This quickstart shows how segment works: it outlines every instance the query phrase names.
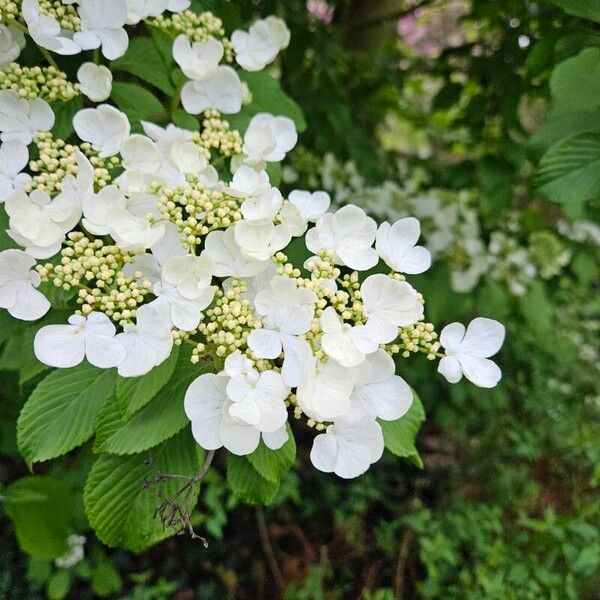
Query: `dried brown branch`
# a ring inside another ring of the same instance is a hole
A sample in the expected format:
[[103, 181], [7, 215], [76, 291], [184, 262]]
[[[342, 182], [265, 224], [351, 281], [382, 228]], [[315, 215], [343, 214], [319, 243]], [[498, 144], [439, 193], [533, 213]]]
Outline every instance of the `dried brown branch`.
[[262, 506], [256, 506], [256, 517], [262, 548], [268, 563], [271, 573], [279, 592], [283, 591], [285, 584], [283, 577], [276, 558], [274, 552], [269, 536], [265, 520], [264, 511]]
[[407, 562], [410, 550], [416, 536], [412, 530], [407, 528], [405, 531], [401, 546], [399, 552], [398, 559], [394, 581], [394, 597], [398, 600], [402, 600], [405, 587], [405, 575]]

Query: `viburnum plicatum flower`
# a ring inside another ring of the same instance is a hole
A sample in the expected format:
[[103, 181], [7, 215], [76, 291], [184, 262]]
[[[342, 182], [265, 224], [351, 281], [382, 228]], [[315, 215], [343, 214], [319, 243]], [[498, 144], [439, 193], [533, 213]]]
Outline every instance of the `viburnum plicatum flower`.
[[416, 274], [425, 272], [431, 265], [431, 255], [425, 247], [415, 245], [420, 235], [420, 222], [415, 218], [409, 217], [397, 221], [392, 225], [386, 222], [382, 223], [377, 231], [376, 242], [376, 249], [379, 255], [390, 268], [399, 273]]
[[73, 126], [79, 138], [91, 144], [101, 157], [112, 156], [119, 153], [124, 143], [129, 138], [131, 127], [128, 119], [125, 114], [112, 106], [103, 104], [95, 108], [84, 109], [79, 111], [73, 119]]
[[205, 244], [205, 253], [212, 258], [214, 275], [218, 277], [236, 277], [245, 278], [252, 277], [265, 270], [271, 263], [267, 261], [256, 260], [244, 256], [235, 241], [233, 227], [224, 231], [220, 230], [211, 231], [206, 237]]
[[312, 464], [319, 470], [328, 473], [332, 472], [340, 477], [348, 479], [357, 477], [367, 471], [370, 465], [378, 461], [383, 454], [384, 444], [383, 434], [380, 425], [374, 420], [368, 417], [361, 418], [350, 415], [335, 420], [333, 424], [327, 427], [326, 432], [315, 437], [310, 455]]
[[242, 220], [237, 222], [234, 228], [234, 238], [244, 256], [249, 259], [259, 261], [266, 261], [288, 245], [291, 240], [291, 232], [290, 228], [283, 224], [275, 225], [271, 222], [266, 222], [262, 221], [252, 222]]
[[248, 32], [241, 30], [235, 30], [231, 37], [236, 55], [236, 60], [243, 69], [250, 71], [260, 71], [277, 57], [278, 53], [289, 45], [290, 39], [290, 33], [285, 23], [281, 19], [271, 16], [266, 19], [257, 21], [251, 26]]
[[67, 33], [62, 30], [58, 21], [54, 18], [48, 15], [42, 13], [38, 0], [23, 0], [21, 7], [21, 14], [27, 26], [29, 34], [37, 45], [62, 55], [72, 55], [77, 54], [81, 51], [81, 47], [70, 38]]
[[488, 388], [495, 387], [500, 380], [502, 375], [500, 368], [489, 358], [499, 351], [504, 341], [505, 335], [505, 327], [496, 320], [479, 317], [470, 322], [466, 329], [461, 323], [453, 323], [444, 327], [440, 335], [440, 342], [446, 351], [446, 355], [439, 361], [438, 370], [450, 383], [456, 383], [460, 381], [463, 375], [472, 383], [479, 387]]
[[382, 274], [375, 274], [366, 278], [360, 289], [363, 305], [363, 311], [367, 318], [366, 324], [356, 326], [354, 330], [355, 342], [366, 353], [373, 352], [379, 344], [388, 344], [397, 338], [399, 327], [404, 327], [412, 325], [420, 319], [424, 312], [423, 306], [415, 289], [407, 283]]
[[113, 77], [111, 72], [105, 65], [97, 65], [92, 62], [86, 62], [80, 66], [77, 72], [77, 78], [79, 82], [81, 91], [87, 97], [94, 102], [102, 102], [109, 98], [112, 88]]
[[81, 31], [76, 32], [73, 38], [75, 43], [79, 45], [82, 50], [89, 50], [101, 47], [103, 56], [111, 61], [124, 55], [128, 46], [128, 35], [124, 28], [127, 18], [127, 5], [125, 0], [80, 0], [78, 10], [81, 22]]
[[14, 190], [23, 189], [31, 180], [31, 176], [21, 171], [27, 166], [29, 159], [29, 154], [27, 146], [22, 142], [18, 140], [10, 140], [0, 145], [0, 203], [4, 201], [9, 194]]
[[326, 213], [317, 220], [315, 227], [309, 230], [306, 235], [306, 245], [308, 249], [316, 254], [322, 250], [329, 250], [333, 252], [335, 263], [343, 265], [355, 270], [363, 271], [374, 267], [378, 262], [378, 254], [372, 246], [375, 240], [377, 229], [376, 223], [372, 218], [368, 217], [362, 209], [353, 205], [348, 205], [341, 208], [335, 213]]
[[14, 90], [1, 90], [0, 95], [0, 137], [1, 141], [19, 140], [28, 146], [39, 132], [48, 132], [54, 126], [55, 118], [54, 114], [48, 103], [41, 99], [21, 99]]
[[23, 33], [7, 25], [0, 24], [0, 69], [15, 61], [19, 56], [21, 51], [25, 46], [25, 38]]
[[258, 113], [251, 120], [245, 133], [242, 150], [245, 156], [245, 162], [252, 165], [260, 165], [265, 162], [281, 162], [285, 157], [286, 153], [293, 149], [299, 139], [294, 122], [289, 117], [277, 116], [267, 113]]
[[34, 349], [36, 357], [43, 363], [51, 367], [66, 368], [73, 367], [79, 364], [86, 358], [90, 364], [103, 369], [115, 367], [122, 362], [125, 357], [125, 350], [115, 337], [116, 328], [112, 321], [104, 314], [99, 312], [92, 312], [86, 317], [75, 315], [69, 317], [67, 325], [49, 325], [41, 328], [37, 333], [34, 340]]
[[190, 254], [182, 257], [174, 257], [168, 260], [164, 265], [162, 271], [162, 278], [165, 283], [175, 286], [180, 294], [185, 298], [190, 299], [206, 298], [212, 291], [210, 285], [213, 273], [213, 264], [211, 258], [206, 252], [198, 256]]
[[111, 234], [114, 216], [124, 210], [126, 206], [126, 198], [117, 187], [112, 184], [103, 188], [96, 194], [90, 194], [84, 198], [82, 202], [83, 214], [82, 225], [86, 230], [94, 235], [103, 236]]
[[171, 334], [171, 319], [169, 314], [168, 307], [155, 302], [143, 306], [137, 309], [135, 324], [126, 324], [123, 329], [116, 337], [117, 342], [124, 348], [125, 355], [116, 365], [120, 376], [127, 377], [136, 377], [144, 375], [163, 362], [169, 357], [173, 346], [173, 338]]
[[354, 387], [351, 397], [354, 410], [362, 411], [373, 419], [378, 418], [388, 421], [393, 421], [399, 419], [407, 413], [413, 403], [413, 393], [410, 387], [403, 378], [395, 374], [395, 366], [393, 358], [383, 350], [380, 349], [366, 357], [365, 361], [353, 369]]
[[20, 250], [11, 249], [0, 252], [0, 307], [8, 310], [9, 314], [18, 319], [28, 321], [37, 320], [47, 313], [51, 305], [44, 295], [36, 289], [40, 283], [40, 276], [34, 269], [36, 262], [34, 258]]
[[129, 25], [136, 25], [141, 21], [149, 17], [156, 17], [162, 14], [167, 8], [170, 0], [126, 0], [127, 4], [127, 18], [126, 23]]
[[323, 191], [312, 192], [301, 190], [294, 190], [288, 195], [289, 202], [295, 206], [299, 211], [303, 218], [310, 222], [316, 222], [320, 217], [326, 213], [329, 208], [331, 203], [331, 199], [328, 193]]
[[320, 318], [320, 323], [323, 334], [321, 338], [321, 347], [326, 354], [343, 366], [348, 367], [355, 367], [361, 364], [365, 359], [365, 353], [359, 350], [355, 342], [354, 335], [354, 329], [350, 324], [344, 323], [334, 308], [330, 306], [325, 309]]

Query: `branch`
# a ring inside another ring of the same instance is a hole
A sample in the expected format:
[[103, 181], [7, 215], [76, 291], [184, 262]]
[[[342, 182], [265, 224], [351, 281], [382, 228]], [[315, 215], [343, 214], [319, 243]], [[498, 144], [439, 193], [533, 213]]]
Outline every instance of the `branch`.
[[265, 520], [264, 511], [262, 506], [256, 506], [256, 517], [262, 548], [268, 563], [273, 578], [277, 587], [280, 592], [284, 589], [285, 583], [280, 569], [275, 556], [273, 548], [271, 544]]
[[398, 600], [402, 600], [405, 586], [405, 575], [406, 565], [410, 549], [414, 540], [415, 535], [412, 530], [407, 528], [404, 535], [401, 547], [400, 548], [394, 582], [394, 597]]

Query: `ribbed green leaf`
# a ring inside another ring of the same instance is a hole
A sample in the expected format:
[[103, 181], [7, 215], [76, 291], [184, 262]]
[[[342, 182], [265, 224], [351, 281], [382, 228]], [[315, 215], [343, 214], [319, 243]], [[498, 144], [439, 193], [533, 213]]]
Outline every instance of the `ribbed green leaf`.
[[415, 445], [416, 436], [421, 426], [425, 419], [425, 412], [422, 404], [418, 396], [413, 392], [413, 402], [411, 407], [405, 415], [396, 421], [388, 421], [378, 420], [381, 426], [383, 431], [385, 447], [396, 456], [405, 458], [422, 469], [423, 463]]
[[134, 122], [144, 120], [155, 122], [168, 118], [165, 109], [160, 101], [149, 91], [139, 85], [131, 83], [115, 82], [112, 87], [111, 97], [120, 109], [127, 114], [130, 120]]
[[113, 392], [116, 380], [116, 371], [97, 368], [85, 363], [71, 369], [55, 370], [38, 385], [22, 409], [17, 425], [17, 432], [19, 449], [28, 463], [44, 461], [60, 456], [87, 441], [92, 435], [99, 410]]
[[227, 459], [227, 482], [234, 495], [244, 502], [251, 504], [270, 504], [273, 500], [279, 488], [279, 484], [269, 480], [262, 476], [252, 465], [246, 457], [240, 457], [229, 453]]
[[255, 452], [247, 456], [248, 460], [257, 472], [266, 479], [274, 483], [279, 483], [284, 474], [293, 466], [296, 456], [296, 443], [292, 432], [288, 425], [289, 440], [279, 449], [274, 451], [269, 449], [262, 440], [259, 446]]
[[600, 0], [549, 0], [553, 3], [561, 8], [566, 12], [572, 15], [591, 20], [600, 23]]
[[[149, 452], [130, 456], [101, 455], [95, 462], [88, 477], [84, 491], [84, 506], [89, 522], [102, 542], [111, 547], [122, 547], [138, 552], [176, 533], [174, 529], [164, 529], [155, 511], [160, 502], [158, 494], [163, 498], [169, 497], [179, 490], [185, 482], [172, 478], [148, 487], [143, 483], [152, 478], [154, 472], [147, 462]], [[202, 452], [187, 428], [151, 452], [154, 467], [160, 472], [191, 477], [199, 470], [202, 462]], [[195, 486], [187, 510], [197, 501], [199, 486]]]

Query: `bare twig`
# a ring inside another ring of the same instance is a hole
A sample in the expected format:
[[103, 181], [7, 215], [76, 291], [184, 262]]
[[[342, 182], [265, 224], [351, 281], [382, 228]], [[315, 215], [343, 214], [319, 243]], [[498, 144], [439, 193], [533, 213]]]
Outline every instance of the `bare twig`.
[[268, 563], [273, 578], [277, 587], [280, 592], [284, 589], [285, 585], [282, 574], [276, 559], [270, 540], [265, 520], [264, 511], [262, 506], [256, 506], [256, 517], [262, 548]]
[[394, 582], [394, 597], [398, 600], [402, 600], [405, 586], [405, 576], [406, 566], [410, 550], [414, 540], [414, 532], [410, 529], [406, 528], [399, 552]]

